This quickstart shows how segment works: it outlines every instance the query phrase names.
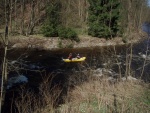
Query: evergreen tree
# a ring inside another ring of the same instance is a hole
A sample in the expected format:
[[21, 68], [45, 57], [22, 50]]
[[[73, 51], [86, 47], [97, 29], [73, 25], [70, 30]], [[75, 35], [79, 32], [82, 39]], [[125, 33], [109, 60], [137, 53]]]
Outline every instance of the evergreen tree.
[[42, 33], [45, 35], [43, 36], [52, 37], [57, 37], [58, 35], [58, 34], [57, 30], [60, 24], [60, 16], [61, 4], [58, 2], [54, 3], [53, 3], [47, 6], [46, 13], [47, 19], [43, 27], [42, 28]]
[[107, 38], [111, 37], [115, 37], [119, 31], [119, 26], [120, 14], [119, 12], [120, 4], [118, 0], [88, 0], [90, 4], [89, 11], [89, 17], [88, 21], [89, 27], [88, 31], [89, 35], [91, 35], [97, 37], [103, 37]]
[[47, 6], [46, 12], [47, 14], [47, 19], [43, 27], [42, 28], [42, 34], [43, 32], [44, 36], [49, 37], [60, 37], [62, 39], [69, 39], [77, 41], [79, 41], [79, 39], [76, 32], [73, 29], [64, 27], [61, 22], [60, 19], [61, 21], [60, 16], [61, 6], [61, 2], [58, 1], [58, 2], [53, 3]]

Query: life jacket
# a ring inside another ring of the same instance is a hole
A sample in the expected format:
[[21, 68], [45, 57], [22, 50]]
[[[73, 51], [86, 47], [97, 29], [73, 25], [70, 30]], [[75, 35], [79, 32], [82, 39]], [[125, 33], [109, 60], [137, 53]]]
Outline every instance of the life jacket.
[[70, 53], [68, 59], [72, 59], [72, 55]]

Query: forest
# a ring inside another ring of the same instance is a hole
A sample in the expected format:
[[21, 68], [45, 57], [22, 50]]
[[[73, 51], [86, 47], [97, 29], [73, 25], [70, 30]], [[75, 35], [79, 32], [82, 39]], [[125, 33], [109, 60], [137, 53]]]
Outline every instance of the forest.
[[[5, 24], [8, 23], [9, 29], [9, 34], [19, 34], [27, 36], [33, 34], [38, 34], [43, 33], [46, 37], [46, 35], [51, 36], [56, 36], [65, 34], [65, 31], [70, 31], [66, 28], [71, 28], [72, 30], [81, 31], [86, 34], [86, 33], [93, 36], [100, 37], [104, 37], [108, 38], [113, 37], [120, 35], [125, 34], [130, 31], [131, 32], [136, 31], [134, 32], [139, 32], [142, 23], [149, 22], [149, 8], [147, 4], [147, 0], [109, 0], [111, 1], [105, 0], [98, 1], [92, 0], [65, 0], [61, 1], [57, 0], [1, 0], [0, 7], [0, 15], [1, 19], [0, 23], [1, 25], [1, 29], [4, 29]], [[66, 29], [62, 32], [62, 27]], [[51, 28], [51, 31], [45, 31]], [[72, 31], [74, 35], [76, 34]], [[59, 29], [58, 31], [55, 29]]]

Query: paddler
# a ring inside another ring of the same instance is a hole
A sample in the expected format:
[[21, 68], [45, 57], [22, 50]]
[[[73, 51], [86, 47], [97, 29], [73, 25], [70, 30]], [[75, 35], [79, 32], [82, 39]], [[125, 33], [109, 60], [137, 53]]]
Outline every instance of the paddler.
[[72, 53], [69, 53], [68, 59], [71, 60], [72, 60]]
[[77, 54], [76, 58], [80, 59], [81, 58], [79, 54]]

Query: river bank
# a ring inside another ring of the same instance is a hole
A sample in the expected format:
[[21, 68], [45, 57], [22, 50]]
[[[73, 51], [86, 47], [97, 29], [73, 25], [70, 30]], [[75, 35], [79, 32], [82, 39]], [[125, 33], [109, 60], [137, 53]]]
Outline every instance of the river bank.
[[73, 41], [69, 40], [62, 40], [58, 37], [44, 37], [41, 35], [30, 35], [29, 37], [23, 36], [12, 36], [10, 39], [10, 47], [13, 48], [33, 48], [43, 50], [53, 50], [63, 48], [77, 48], [94, 47], [98, 47], [114, 45], [122, 45], [132, 43], [136, 43], [140, 41], [141, 40], [146, 38], [146, 36], [137, 34], [132, 34], [134, 35], [130, 36], [132, 38], [128, 38], [124, 39], [120, 37], [117, 37], [107, 40], [105, 38], [101, 38], [93, 37], [86, 35], [80, 35], [79, 37], [80, 41], [78, 42]]

